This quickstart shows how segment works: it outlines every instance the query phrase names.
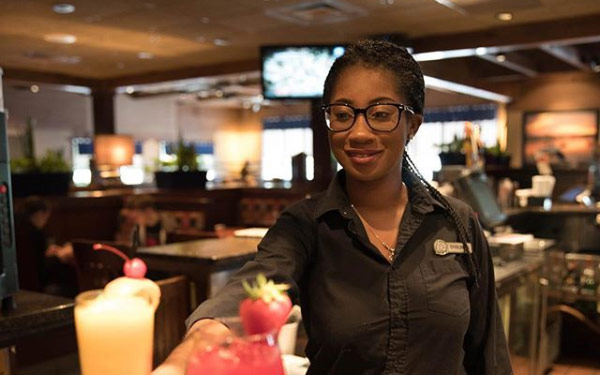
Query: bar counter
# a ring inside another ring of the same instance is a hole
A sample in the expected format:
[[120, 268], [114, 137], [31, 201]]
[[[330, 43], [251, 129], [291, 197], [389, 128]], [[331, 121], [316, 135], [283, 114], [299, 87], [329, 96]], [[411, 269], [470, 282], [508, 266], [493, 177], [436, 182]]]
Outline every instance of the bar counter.
[[40, 334], [58, 328], [72, 327], [74, 324], [74, 318], [73, 311], [74, 303], [71, 299], [22, 290], [14, 295], [16, 306], [16, 310], [0, 313], [0, 348], [12, 345], [18, 340], [25, 337]]

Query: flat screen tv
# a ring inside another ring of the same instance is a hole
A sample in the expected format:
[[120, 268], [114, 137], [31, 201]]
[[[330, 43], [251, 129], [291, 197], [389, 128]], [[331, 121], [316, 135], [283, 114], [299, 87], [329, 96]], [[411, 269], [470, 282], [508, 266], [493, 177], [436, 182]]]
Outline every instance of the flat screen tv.
[[323, 85], [328, 72], [335, 59], [343, 54], [345, 49], [343, 45], [308, 45], [304, 46], [265, 46], [261, 48], [261, 76], [264, 99], [316, 99], [322, 97]]

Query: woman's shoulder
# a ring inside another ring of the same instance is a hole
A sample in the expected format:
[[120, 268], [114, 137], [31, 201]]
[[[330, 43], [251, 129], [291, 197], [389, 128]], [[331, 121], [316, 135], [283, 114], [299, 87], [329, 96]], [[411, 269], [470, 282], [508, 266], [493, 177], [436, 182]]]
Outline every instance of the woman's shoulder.
[[304, 198], [297, 201], [289, 205], [283, 212], [283, 213], [297, 217], [304, 217], [307, 219], [312, 219], [322, 198], [324, 193], [320, 192], [312, 195], [308, 195]]
[[457, 198], [445, 195], [443, 196], [453, 209], [462, 217], [468, 218], [469, 217], [473, 216], [474, 212], [472, 208], [468, 204], [461, 200]]

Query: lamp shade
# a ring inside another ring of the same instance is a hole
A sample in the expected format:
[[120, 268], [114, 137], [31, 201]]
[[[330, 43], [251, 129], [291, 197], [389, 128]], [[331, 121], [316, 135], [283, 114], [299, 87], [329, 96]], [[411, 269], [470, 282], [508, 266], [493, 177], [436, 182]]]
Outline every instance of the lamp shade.
[[133, 164], [133, 156], [135, 152], [134, 142], [132, 137], [127, 135], [104, 134], [102, 135], [96, 135], [94, 139], [94, 157], [97, 167], [116, 167]]

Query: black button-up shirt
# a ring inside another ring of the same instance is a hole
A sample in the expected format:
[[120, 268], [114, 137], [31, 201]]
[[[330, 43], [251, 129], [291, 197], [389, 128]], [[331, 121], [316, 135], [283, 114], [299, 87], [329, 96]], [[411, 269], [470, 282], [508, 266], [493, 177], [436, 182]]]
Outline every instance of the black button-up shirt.
[[291, 297], [301, 304], [304, 324], [309, 337], [306, 353], [311, 362], [308, 374], [404, 374], [416, 375], [485, 374], [512, 374], [511, 367], [496, 298], [493, 268], [488, 246], [479, 224], [468, 206], [457, 200], [448, 198], [467, 227], [474, 254], [482, 276], [477, 287], [468, 282], [466, 254], [436, 255], [433, 244], [438, 239], [450, 242], [459, 242], [455, 227], [448, 217], [447, 209], [431, 195], [417, 179], [409, 175], [404, 178], [409, 190], [409, 201], [402, 219], [396, 244], [397, 254], [391, 264], [370, 242], [361, 221], [351, 208], [345, 189], [345, 173], [340, 171], [326, 191], [288, 207], [259, 244], [255, 259], [247, 263], [215, 297], [203, 303], [188, 319], [188, 325], [203, 317], [237, 316], [239, 303], [245, 296], [240, 280], [253, 279], [260, 271], [270, 278], [291, 284]]

